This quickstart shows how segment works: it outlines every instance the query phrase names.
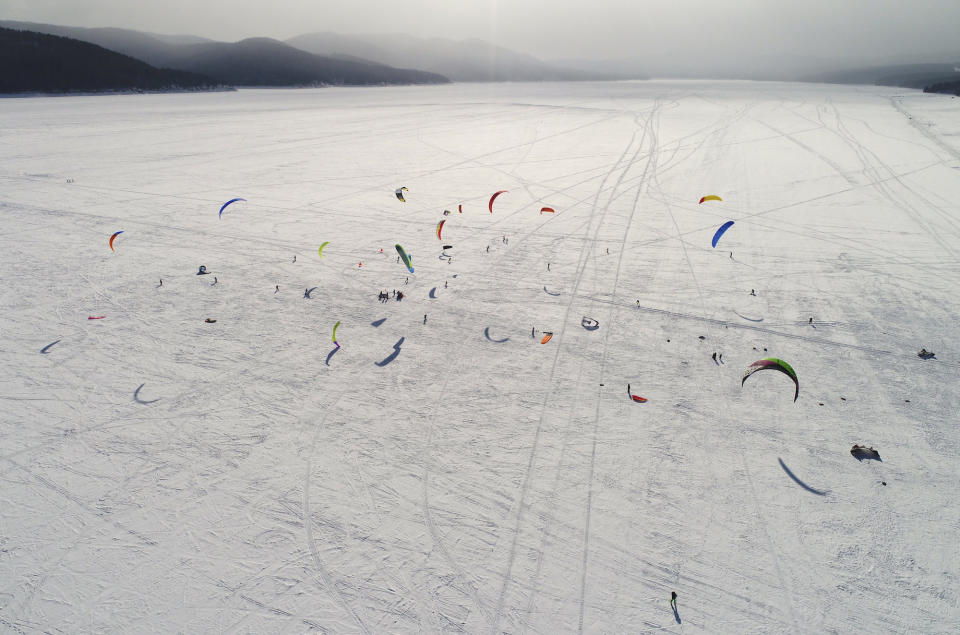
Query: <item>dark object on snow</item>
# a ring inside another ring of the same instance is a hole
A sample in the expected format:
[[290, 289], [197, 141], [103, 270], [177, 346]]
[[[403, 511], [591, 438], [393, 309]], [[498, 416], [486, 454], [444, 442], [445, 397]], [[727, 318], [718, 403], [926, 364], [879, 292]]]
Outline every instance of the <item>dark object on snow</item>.
[[702, 335], [697, 338], [700, 340], [705, 340], [705, 336], [702, 336]]
[[584, 316], [582, 319], [581, 324], [585, 329], [590, 330], [596, 330], [599, 326], [598, 321], [588, 317]]
[[196, 275], [205, 275], [209, 273], [207, 270], [206, 266], [202, 265], [200, 265], [198, 271]]
[[874, 448], [855, 444], [852, 447], [850, 451], [853, 456], [859, 461], [866, 459], [881, 460], [879, 453]]
[[931, 351], [927, 351], [926, 349], [922, 348], [917, 354], [919, 358], [926, 359], [930, 359], [935, 357], [935, 353]]
[[205, 320], [206, 323], [214, 323], [218, 320], [215, 319], [207, 318]]

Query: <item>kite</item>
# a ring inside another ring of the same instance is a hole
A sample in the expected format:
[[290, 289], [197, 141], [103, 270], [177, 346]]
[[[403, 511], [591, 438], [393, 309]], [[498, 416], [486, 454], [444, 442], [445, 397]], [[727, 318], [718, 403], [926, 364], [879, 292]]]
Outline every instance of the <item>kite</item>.
[[411, 263], [412, 259], [405, 251], [401, 245], [397, 244], [396, 243], [395, 247], [403, 263], [407, 268], [410, 273], [414, 273], [414, 268]]
[[504, 190], [502, 191], [498, 191], [493, 194], [489, 200], [488, 204], [488, 208], [491, 214], [492, 212], [493, 214], [492, 206], [494, 202], [494, 201], [500, 194], [508, 192], [509, 191]]
[[98, 320], [103, 319], [107, 316], [88, 316], [88, 320]]
[[325, 246], [329, 244], [329, 241], [327, 241], [322, 243], [319, 247], [318, 252], [318, 256], [322, 258], [322, 252]]
[[441, 231], [445, 222], [446, 222], [446, 219], [444, 219], [439, 222], [436, 229], [437, 238], [442, 241], [441, 235]]
[[240, 198], [233, 198], [222, 205], [219, 211], [218, 217], [222, 219], [222, 214], [225, 208], [233, 203], [240, 201], [246, 201], [246, 199]]
[[716, 200], [717, 201], [723, 201], [721, 200], [723, 199], [716, 195], [706, 195], [700, 199], [699, 204], [701, 204], [706, 201]]
[[458, 204], [458, 212], [462, 214], [462, 204]]
[[721, 237], [730, 227], [734, 225], [734, 221], [727, 221], [717, 229], [712, 239], [712, 247], [715, 248], [718, 242]]
[[634, 402], [639, 403], [645, 403], [648, 401], [647, 398], [637, 395], [633, 394], [630, 388], [630, 384], [628, 384], [627, 389], [627, 394]]
[[556, 213], [554, 209], [549, 207], [542, 207], [540, 211], [541, 216], [544, 212], [552, 213]]
[[448, 210], [444, 210], [443, 213], [444, 216], [448, 216], [452, 213]]
[[335, 324], [333, 328], [332, 335], [332, 341], [337, 344], [336, 333], [337, 329], [339, 326], [341, 322], [338, 320]]
[[124, 231], [117, 231], [111, 236], [109, 240], [109, 244], [111, 251], [115, 251], [114, 250], [113, 244], [116, 237], [120, 234], [124, 233]]
[[748, 367], [743, 376], [741, 384], [743, 386], [747, 378], [758, 371], [767, 369], [776, 370], [785, 374], [791, 378], [795, 385], [795, 392], [794, 401], [796, 401], [799, 393], [799, 384], [797, 376], [792, 367], [786, 361], [776, 358], [766, 358], [753, 363]]
[[401, 187], [395, 190], [395, 194], [398, 200], [402, 201], [400, 202], [405, 202], [405, 199], [403, 193], [404, 191], [408, 191], [408, 188], [404, 187]]
[[554, 333], [550, 332], [545, 332], [544, 336], [541, 341], [541, 344], [545, 344], [551, 340]]

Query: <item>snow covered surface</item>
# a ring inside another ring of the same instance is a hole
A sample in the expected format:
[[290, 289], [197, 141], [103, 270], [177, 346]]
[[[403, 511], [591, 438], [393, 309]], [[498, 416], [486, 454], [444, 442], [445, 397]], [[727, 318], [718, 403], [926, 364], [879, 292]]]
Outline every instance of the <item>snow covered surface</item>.
[[[21, 632], [637, 633], [642, 632], [956, 632], [960, 583], [960, 325], [960, 100], [886, 88], [722, 82], [646, 82], [340, 89], [18, 99], [0, 101], [0, 351], [0, 631]], [[743, 369], [764, 356], [786, 359], [800, 376], [799, 400], [787, 375], [762, 371], [740, 386]], [[848, 452], [853, 443], [875, 446], [883, 461], [858, 461]], [[415, 275], [396, 262], [396, 242], [412, 254]], [[712, 250], [709, 239], [725, 220], [737, 221]], [[403, 290], [404, 301], [377, 302], [379, 290]], [[444, 209], [452, 210], [439, 242], [434, 231]], [[630, 401], [626, 385], [649, 402]]]

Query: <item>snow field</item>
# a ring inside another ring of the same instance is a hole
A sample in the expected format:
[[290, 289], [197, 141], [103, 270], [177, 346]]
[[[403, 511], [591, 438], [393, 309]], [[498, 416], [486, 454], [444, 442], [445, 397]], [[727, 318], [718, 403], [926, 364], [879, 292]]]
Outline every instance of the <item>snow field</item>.
[[[960, 288], [960, 106], [946, 97], [876, 88], [739, 82], [626, 82], [304, 90], [172, 95], [8, 99], [0, 103], [1, 350], [0, 393], [0, 626], [13, 632], [648, 632], [951, 632], [958, 622], [958, 338], [956, 289]], [[788, 360], [800, 378], [799, 400], [785, 375], [761, 372], [739, 386], [744, 368], [768, 355]], [[875, 446], [884, 460], [857, 462], [847, 451], [854, 442]], [[396, 262], [396, 242], [413, 255], [414, 275]], [[709, 238], [725, 220], [737, 221], [712, 250]], [[404, 301], [376, 302], [379, 290], [403, 290]], [[434, 230], [445, 208], [452, 211], [439, 242]], [[636, 405], [625, 394], [626, 384], [650, 401]], [[594, 332], [580, 326], [583, 315], [600, 321]], [[920, 346], [937, 352], [935, 361], [916, 357]], [[216, 217], [224, 200], [247, 198]], [[679, 594], [676, 616], [667, 604], [672, 589]], [[707, 193], [724, 201], [696, 204]], [[392, 193], [408, 186], [403, 204]]]

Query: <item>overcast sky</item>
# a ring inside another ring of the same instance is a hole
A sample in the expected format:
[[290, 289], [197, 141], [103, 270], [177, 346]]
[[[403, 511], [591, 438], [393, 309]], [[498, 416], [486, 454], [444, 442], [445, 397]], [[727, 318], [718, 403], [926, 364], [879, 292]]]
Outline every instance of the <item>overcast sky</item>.
[[306, 32], [377, 33], [395, 32], [455, 39], [479, 38], [547, 60], [576, 57], [597, 59], [629, 57], [676, 60], [685, 65], [706, 58], [742, 62], [787, 59], [798, 56], [827, 59], [834, 63], [894, 59], [904, 56], [960, 56], [960, 0], [332, 0], [0, 0], [0, 18], [78, 26], [115, 26], [162, 33], [185, 33], [229, 41], [257, 35], [283, 39]]

